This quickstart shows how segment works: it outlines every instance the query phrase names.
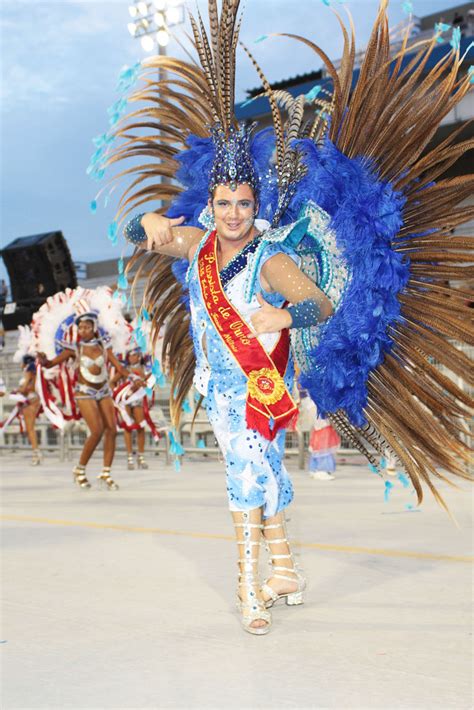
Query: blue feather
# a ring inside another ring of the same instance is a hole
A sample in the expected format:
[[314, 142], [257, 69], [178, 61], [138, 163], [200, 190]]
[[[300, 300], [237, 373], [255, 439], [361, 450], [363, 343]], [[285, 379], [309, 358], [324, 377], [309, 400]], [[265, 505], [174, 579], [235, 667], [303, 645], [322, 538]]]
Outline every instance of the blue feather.
[[402, 224], [402, 211], [405, 200], [402, 194], [394, 190], [388, 182], [379, 179], [370, 162], [360, 158], [350, 159], [344, 155], [329, 141], [318, 147], [308, 140], [297, 141], [308, 170], [298, 186], [298, 190], [289, 207], [289, 213], [296, 214], [311, 199], [330, 214], [338, 245], [350, 271], [350, 280], [338, 310], [322, 327], [319, 342], [310, 354], [311, 366], [301, 377], [301, 385], [308, 390], [322, 416], [343, 408], [354, 425], [363, 426], [366, 422], [364, 411], [368, 397], [367, 383], [370, 372], [378, 366], [392, 347], [392, 340], [388, 334], [390, 326], [400, 320], [400, 306], [397, 296], [407, 283], [409, 274], [409, 263], [393, 250], [391, 244]]

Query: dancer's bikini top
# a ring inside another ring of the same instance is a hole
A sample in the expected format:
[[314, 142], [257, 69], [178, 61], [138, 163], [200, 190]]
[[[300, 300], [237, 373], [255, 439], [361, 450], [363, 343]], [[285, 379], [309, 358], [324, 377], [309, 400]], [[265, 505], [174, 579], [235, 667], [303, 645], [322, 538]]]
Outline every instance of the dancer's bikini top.
[[[83, 344], [80, 344], [79, 349], [79, 371], [86, 381], [96, 384], [102, 384], [106, 382], [108, 378], [107, 376], [106, 359], [103, 353], [94, 359], [84, 354], [82, 350]], [[90, 368], [94, 366], [99, 367], [101, 371], [97, 374], [91, 373]]]

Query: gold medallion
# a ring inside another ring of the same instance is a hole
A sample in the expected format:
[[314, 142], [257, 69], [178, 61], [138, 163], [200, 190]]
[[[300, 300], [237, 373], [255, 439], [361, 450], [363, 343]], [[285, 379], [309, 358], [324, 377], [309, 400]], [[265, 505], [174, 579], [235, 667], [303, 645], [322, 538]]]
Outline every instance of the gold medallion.
[[248, 378], [248, 391], [249, 395], [261, 403], [268, 405], [274, 404], [282, 398], [285, 392], [285, 387], [284, 380], [276, 369], [262, 368], [259, 370], [254, 370], [249, 373]]

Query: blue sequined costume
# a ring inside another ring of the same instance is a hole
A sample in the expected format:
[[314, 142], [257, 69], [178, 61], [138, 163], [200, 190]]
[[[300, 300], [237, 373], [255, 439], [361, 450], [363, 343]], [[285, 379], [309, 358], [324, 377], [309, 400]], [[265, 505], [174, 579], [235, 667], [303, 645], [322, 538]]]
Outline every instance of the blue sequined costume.
[[[206, 410], [215, 435], [224, 457], [226, 466], [227, 488], [230, 510], [237, 511], [263, 507], [264, 517], [270, 517], [287, 507], [293, 499], [292, 484], [283, 462], [285, 439], [285, 431], [281, 430], [272, 442], [266, 439], [257, 431], [246, 427], [245, 406], [247, 387], [247, 379], [217, 333], [202, 300], [196, 262], [194, 258], [188, 272], [193, 337], [196, 360], [194, 383], [199, 393], [205, 396]], [[260, 275], [263, 264], [275, 254], [285, 252], [297, 261], [297, 256], [282, 244], [270, 244], [265, 248], [250, 271], [250, 258], [261, 242], [258, 236], [224, 267], [220, 273], [222, 285], [227, 298], [248, 323], [252, 314], [260, 308], [256, 294], [261, 293], [267, 301], [276, 307], [281, 307], [285, 300], [280, 294], [264, 292], [260, 283]], [[267, 352], [271, 352], [279, 336], [278, 332], [259, 336], [260, 341]], [[284, 378], [287, 389], [292, 392], [294, 382], [294, 366], [291, 353]], [[248, 303], [244, 297], [251, 272], [255, 281], [254, 293]]]

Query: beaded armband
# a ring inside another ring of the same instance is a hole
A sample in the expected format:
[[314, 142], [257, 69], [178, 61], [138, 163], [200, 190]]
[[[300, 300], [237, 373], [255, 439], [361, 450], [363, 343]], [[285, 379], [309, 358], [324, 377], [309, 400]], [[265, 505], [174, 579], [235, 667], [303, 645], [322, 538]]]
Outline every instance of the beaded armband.
[[307, 299], [298, 303], [287, 308], [287, 309], [291, 316], [292, 320], [291, 328], [307, 328], [318, 324], [320, 315], [320, 307], [316, 300], [312, 299]]
[[127, 241], [135, 245], [139, 245], [146, 241], [147, 237], [144, 229], [141, 224], [141, 220], [145, 213], [141, 213], [136, 215], [128, 222], [124, 228], [124, 235]]

